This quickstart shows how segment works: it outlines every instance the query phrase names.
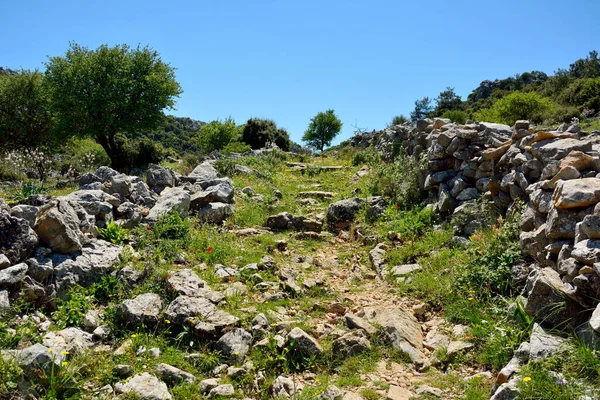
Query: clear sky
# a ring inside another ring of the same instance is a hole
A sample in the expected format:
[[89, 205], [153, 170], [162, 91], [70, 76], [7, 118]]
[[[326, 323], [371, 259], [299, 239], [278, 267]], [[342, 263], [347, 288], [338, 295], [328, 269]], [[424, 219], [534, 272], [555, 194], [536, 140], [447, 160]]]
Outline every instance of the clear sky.
[[409, 114], [416, 99], [426, 96], [435, 97], [448, 85], [464, 98], [483, 80], [508, 77], [524, 71], [541, 70], [549, 74], [600, 47], [600, 0], [431, 0], [427, 1], [357, 0], [200, 0], [196, 1], [114, 0], [95, 1], [5, 0], [0, 7], [2, 14], [0, 26], [0, 65], [11, 68], [42, 68], [47, 56], [64, 55], [70, 40], [94, 49], [101, 44], [148, 45], [158, 51], [164, 60], [177, 68], [177, 78], [184, 90], [172, 114], [207, 121], [232, 116], [239, 124], [251, 117], [271, 118], [288, 130], [293, 140], [299, 141], [310, 120], [317, 112], [333, 108], [345, 124], [338, 141], [351, 137], [355, 126], [366, 129], [381, 129], [397, 114]]

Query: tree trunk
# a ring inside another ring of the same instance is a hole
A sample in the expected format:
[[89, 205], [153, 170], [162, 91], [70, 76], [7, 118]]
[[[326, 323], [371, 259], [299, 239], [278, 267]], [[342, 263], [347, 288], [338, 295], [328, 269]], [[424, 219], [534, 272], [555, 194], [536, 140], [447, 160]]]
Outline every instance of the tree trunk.
[[127, 164], [122, 150], [115, 141], [116, 132], [114, 133], [110, 133], [107, 135], [101, 135], [96, 138], [96, 140], [103, 148], [107, 154], [111, 161], [111, 168], [112, 168], [118, 171], [123, 172]]

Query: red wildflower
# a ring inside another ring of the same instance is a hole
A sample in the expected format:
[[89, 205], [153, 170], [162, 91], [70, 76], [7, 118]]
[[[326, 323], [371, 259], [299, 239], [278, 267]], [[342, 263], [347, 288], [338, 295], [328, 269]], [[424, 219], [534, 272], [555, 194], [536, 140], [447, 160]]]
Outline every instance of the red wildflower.
[[151, 231], [154, 229], [150, 226], [148, 226], [147, 225], [146, 230]]
[[234, 278], [233, 277], [229, 277], [229, 282], [233, 282], [234, 280]]
[[394, 208], [397, 209], [400, 207], [397, 205], [395, 205]]
[[211, 253], [213, 250], [213, 248], [211, 247], [209, 247], [205, 250], [209, 253]]

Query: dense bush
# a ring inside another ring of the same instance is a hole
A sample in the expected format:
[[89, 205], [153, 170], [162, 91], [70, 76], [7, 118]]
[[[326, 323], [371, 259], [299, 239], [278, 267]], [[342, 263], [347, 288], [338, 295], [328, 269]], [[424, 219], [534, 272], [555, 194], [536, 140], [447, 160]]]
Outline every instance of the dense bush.
[[287, 130], [278, 128], [273, 120], [253, 118], [247, 121], [242, 130], [242, 141], [251, 146], [252, 149], [259, 149], [265, 147], [267, 143], [274, 143], [281, 149], [285, 151], [289, 151], [291, 144]]
[[244, 153], [252, 148], [251, 147], [251, 146], [245, 143], [237, 141], [233, 141], [229, 143], [222, 149], [222, 154], [228, 155], [231, 153]]
[[519, 224], [521, 206], [517, 203], [505, 221], [499, 218], [498, 223], [489, 230], [478, 232], [472, 237], [472, 245], [469, 249], [470, 256], [468, 262], [460, 268], [461, 273], [457, 283], [458, 287], [465, 291], [476, 290], [479, 296], [510, 295], [513, 289], [511, 275], [511, 269], [521, 255], [519, 240], [520, 229]]
[[425, 168], [423, 161], [410, 156], [401, 155], [392, 163], [378, 165], [368, 181], [368, 191], [373, 195], [379, 195], [388, 197], [399, 209], [408, 210], [420, 203], [423, 197], [423, 192], [420, 187], [421, 176]]
[[468, 119], [468, 115], [466, 112], [459, 110], [451, 110], [445, 112], [440, 116], [443, 118], [447, 118], [454, 122], [458, 124], [465, 124]]
[[394, 116], [391, 122], [388, 126], [389, 127], [395, 126], [397, 125], [401, 125], [409, 122], [409, 119], [403, 115]]
[[495, 122], [513, 125], [517, 120], [526, 119], [536, 122], [541, 122], [549, 115], [553, 108], [552, 102], [548, 99], [535, 92], [523, 93], [525, 92], [514, 92], [504, 97], [493, 104], [490, 108], [481, 110], [475, 113], [475, 118], [481, 121]]
[[563, 103], [573, 106], [577, 106], [580, 111], [584, 109], [591, 109], [596, 111], [600, 110], [600, 78], [589, 78], [587, 79], [580, 79], [575, 81], [567, 88], [562, 93], [559, 99]]

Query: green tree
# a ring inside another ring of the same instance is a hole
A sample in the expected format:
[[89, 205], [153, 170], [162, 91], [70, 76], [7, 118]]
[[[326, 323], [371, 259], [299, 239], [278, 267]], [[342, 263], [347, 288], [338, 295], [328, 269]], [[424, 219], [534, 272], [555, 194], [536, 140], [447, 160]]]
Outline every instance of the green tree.
[[527, 119], [537, 122], [541, 122], [553, 108], [553, 103], [548, 99], [535, 92], [523, 93], [525, 92], [514, 92], [496, 101], [490, 108], [481, 110], [475, 113], [475, 118], [480, 121], [495, 122], [513, 125], [516, 120]]
[[308, 147], [323, 151], [324, 147], [330, 145], [335, 136], [340, 132], [343, 125], [339, 118], [335, 115], [334, 110], [330, 109], [324, 112], [319, 112], [316, 116], [312, 118], [307, 130], [304, 133], [302, 140], [307, 143]]
[[18, 73], [10, 74], [0, 74], [0, 151], [5, 150], [40, 147], [49, 144], [51, 140], [51, 132], [53, 125], [49, 109], [49, 102], [43, 87], [43, 75], [37, 71], [22, 70]]
[[237, 139], [241, 136], [242, 128], [241, 126], [237, 126], [235, 122], [232, 118], [228, 118], [224, 121], [216, 120], [202, 126], [198, 132], [196, 139], [201, 150], [206, 153], [209, 153], [215, 150], [221, 150], [231, 142]]
[[252, 149], [259, 149], [265, 147], [267, 143], [274, 143], [281, 149], [285, 151], [289, 151], [291, 144], [289, 137], [289, 135], [285, 129], [278, 128], [274, 121], [267, 119], [252, 118], [247, 121], [243, 128], [242, 135], [242, 141], [251, 146]]
[[121, 169], [126, 165], [122, 147], [116, 139], [117, 133], [123, 133], [127, 139], [134, 137], [142, 131], [153, 129], [160, 123], [163, 117], [162, 109], [173, 108], [176, 99], [182, 92], [181, 87], [175, 79], [174, 69], [168, 64], [162, 61], [158, 53], [148, 47], [131, 49], [128, 45], [118, 45], [114, 47], [103, 45], [93, 51], [75, 43], [70, 43], [70, 47], [64, 56], [51, 57], [46, 64], [47, 69], [45, 74], [52, 106], [57, 118], [57, 133], [63, 136], [88, 136], [94, 138], [105, 150], [114, 168]]
[[431, 98], [430, 100], [428, 96], [423, 98], [415, 101], [415, 106], [414, 110], [410, 114], [411, 121], [415, 121], [426, 118], [433, 110], [433, 107], [431, 103]]
[[463, 108], [463, 103], [461, 97], [456, 94], [453, 87], [447, 87], [445, 91], [440, 92], [440, 93], [436, 99], [436, 106], [433, 112], [435, 116], [440, 116], [447, 111], [462, 110]]

